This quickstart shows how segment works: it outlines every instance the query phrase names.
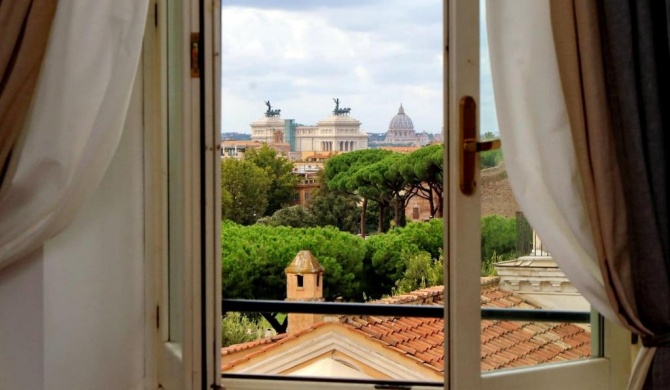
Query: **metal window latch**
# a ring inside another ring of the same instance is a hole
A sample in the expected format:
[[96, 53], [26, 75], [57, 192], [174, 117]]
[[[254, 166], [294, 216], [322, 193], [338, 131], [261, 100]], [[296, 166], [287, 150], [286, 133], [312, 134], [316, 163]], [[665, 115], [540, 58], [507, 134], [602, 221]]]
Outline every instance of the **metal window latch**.
[[467, 196], [474, 194], [477, 183], [476, 184], [475, 175], [478, 168], [476, 165], [476, 153], [492, 150], [499, 149], [501, 145], [500, 140], [493, 140], [482, 142], [477, 141], [477, 109], [475, 100], [470, 96], [466, 96], [460, 99], [459, 109], [460, 143], [459, 154], [460, 165], [459, 169], [460, 173], [460, 188], [462, 193]]

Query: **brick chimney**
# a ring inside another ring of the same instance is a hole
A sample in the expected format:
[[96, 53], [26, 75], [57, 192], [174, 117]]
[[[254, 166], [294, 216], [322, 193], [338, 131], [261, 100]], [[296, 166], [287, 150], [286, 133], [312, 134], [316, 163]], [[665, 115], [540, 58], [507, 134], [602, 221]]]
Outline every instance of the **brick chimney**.
[[[287, 281], [287, 301], [324, 302], [323, 293], [323, 277], [324, 269], [310, 251], [304, 250], [299, 252], [291, 263], [285, 270]], [[317, 314], [306, 314], [288, 313], [288, 320], [287, 333], [293, 333], [303, 330], [322, 320], [322, 316]]]

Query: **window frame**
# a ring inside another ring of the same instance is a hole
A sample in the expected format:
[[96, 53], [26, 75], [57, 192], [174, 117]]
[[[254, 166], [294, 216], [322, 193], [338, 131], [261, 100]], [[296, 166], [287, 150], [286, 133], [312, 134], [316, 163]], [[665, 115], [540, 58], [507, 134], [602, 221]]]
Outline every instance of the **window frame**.
[[[162, 286], [165, 281], [165, 252], [167, 217], [165, 168], [167, 161], [165, 140], [166, 90], [168, 81], [165, 74], [166, 24], [165, 12], [166, 0], [155, 0], [150, 4], [156, 12], [157, 27], [152, 31], [151, 16], [148, 23], [143, 60], [147, 130], [145, 135], [146, 215], [146, 252], [154, 277], [147, 284], [147, 328], [157, 334], [146, 347], [156, 359], [148, 361], [147, 372], [166, 388], [203, 388], [221, 384], [219, 356], [221, 341], [220, 201], [219, 141], [221, 68], [220, 59], [220, 1], [184, 0], [185, 33], [202, 31], [200, 43], [201, 78], [188, 81], [190, 94], [184, 105], [187, 127], [201, 130], [184, 132], [184, 147], [189, 156], [182, 161], [184, 169], [190, 172], [191, 183], [186, 184], [191, 208], [186, 212], [192, 222], [184, 232], [184, 239], [189, 245], [191, 256], [186, 256], [185, 306], [189, 312], [184, 315], [186, 326], [184, 330], [185, 348], [180, 355], [181, 363], [171, 366], [162, 363], [159, 350], [166, 339], [164, 327], [156, 332], [151, 323], [155, 319], [161, 324], [167, 323], [166, 294]], [[472, 245], [473, 237], [479, 237], [479, 219], [471, 216], [479, 214], [479, 197], [468, 198], [453, 190], [458, 188], [458, 138], [455, 130], [445, 133], [445, 166], [450, 167], [444, 205], [453, 212], [445, 215], [445, 254], [449, 254], [445, 260], [445, 278], [449, 287], [444, 296], [449, 305], [445, 317], [445, 334], [450, 342], [445, 353], [445, 388], [517, 389], [542, 382], [545, 389], [572, 387], [578, 388], [624, 388], [630, 368], [630, 340], [627, 332], [608, 322], [603, 325], [604, 357], [587, 360], [484, 373], [480, 372], [479, 349], [470, 347], [480, 342], [479, 309], [479, 285], [465, 282], [479, 277], [478, 255], [480, 245]], [[469, 95], [479, 102], [479, 9], [478, 2], [463, 0], [444, 0], [445, 63], [444, 68], [444, 114], [446, 129], [458, 129], [457, 101], [462, 96]], [[370, 388], [368, 384], [337, 383], [282, 380], [248, 380], [226, 378], [226, 389], [295, 389], [320, 387], [326, 389]], [[178, 373], [176, 381], [167, 387], [161, 373], [173, 370]], [[435, 389], [434, 385], [427, 384], [411, 387], [415, 389]], [[182, 45], [191, 45], [184, 33]], [[184, 62], [191, 54], [185, 51]], [[447, 226], [460, 226], [449, 231]]]
[[[220, 385], [220, 302], [221, 298], [220, 257], [220, 191], [217, 185], [220, 175], [220, 136], [218, 132], [220, 88], [220, 72], [216, 72], [220, 45], [220, 5], [218, 1], [192, 0], [171, 1], [165, 0], [151, 0], [149, 6], [141, 65], [144, 100], [145, 250], [147, 281], [145, 286], [146, 366], [146, 388], [191, 389], [211, 388]], [[183, 332], [177, 342], [170, 339], [169, 260], [171, 256], [178, 261], [177, 265], [182, 277], [177, 298], [181, 313], [179, 324]], [[172, 174], [168, 168], [170, 162], [174, 165], [181, 181], [178, 186], [179, 196], [170, 197], [169, 181]], [[170, 210], [173, 206], [184, 226], [174, 237], [170, 237]], [[180, 111], [173, 136], [169, 135], [169, 115], [172, 108]], [[170, 137], [178, 150], [176, 161], [169, 161], [168, 142]], [[171, 239], [180, 241], [178, 253], [168, 253]], [[199, 67], [198, 78], [190, 74], [192, 60]], [[168, 73], [169, 61], [177, 61], [176, 72]], [[169, 88], [178, 88], [179, 94], [172, 96]], [[172, 57], [168, 57], [168, 50], [173, 50]], [[176, 32], [168, 33], [168, 27]], [[197, 51], [191, 51], [195, 43]]]

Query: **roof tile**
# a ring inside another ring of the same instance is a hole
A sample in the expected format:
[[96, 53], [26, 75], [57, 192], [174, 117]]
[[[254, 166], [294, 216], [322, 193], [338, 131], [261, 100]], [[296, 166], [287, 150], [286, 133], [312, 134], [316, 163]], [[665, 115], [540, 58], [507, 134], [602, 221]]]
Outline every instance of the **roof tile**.
[[[573, 324], [563, 324], [482, 320], [481, 325], [481, 371], [487, 371], [504, 368], [529, 366], [544, 363], [590, 357], [590, 332]], [[384, 346], [393, 352], [401, 354], [437, 371], [443, 372], [444, 321], [440, 319], [425, 318], [356, 316], [342, 316], [340, 324], [350, 331], [364, 335]], [[489, 281], [482, 289], [480, 300], [483, 307], [519, 308], [532, 309], [539, 307], [517, 294], [501, 289]], [[223, 370], [230, 369], [241, 362], [260, 354], [276, 346], [293, 340], [324, 324], [320, 323], [304, 331], [289, 335], [282, 335], [228, 347], [222, 349], [222, 355], [240, 351], [262, 345], [267, 345], [247, 356], [224, 365]], [[443, 304], [443, 286], [437, 286], [373, 302], [379, 304]]]

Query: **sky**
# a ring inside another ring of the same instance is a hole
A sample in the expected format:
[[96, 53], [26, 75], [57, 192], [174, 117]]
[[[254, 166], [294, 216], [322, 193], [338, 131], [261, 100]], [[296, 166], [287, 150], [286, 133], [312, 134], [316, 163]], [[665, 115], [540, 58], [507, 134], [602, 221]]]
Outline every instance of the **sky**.
[[[414, 124], [415, 130], [439, 133], [442, 127], [442, 0], [223, 0], [222, 15], [222, 132], [250, 133], [250, 123], [261, 118], [267, 108], [264, 102], [270, 100], [273, 109], [281, 109], [281, 117], [310, 126], [330, 115], [335, 105], [332, 98], [340, 98], [340, 107], [351, 107], [351, 116], [363, 123], [361, 128], [368, 133], [384, 133], [401, 103]], [[481, 97], [481, 130], [497, 132], [485, 31], [482, 26], [480, 30]]]

